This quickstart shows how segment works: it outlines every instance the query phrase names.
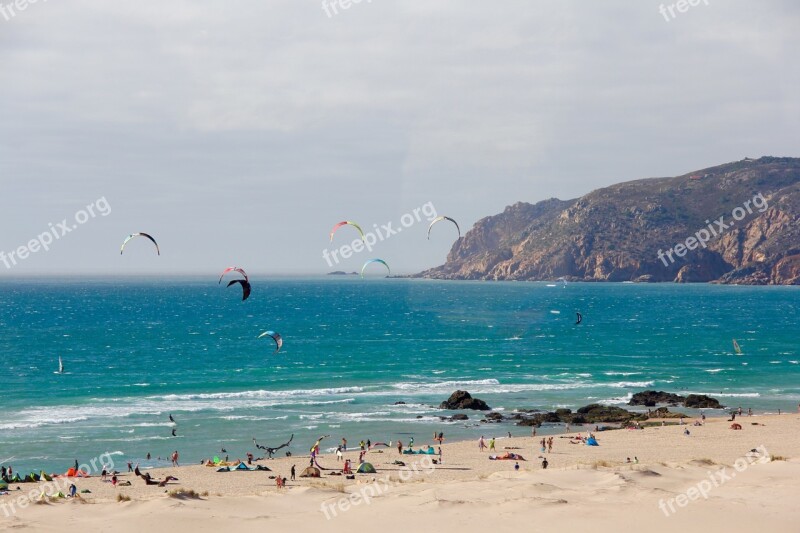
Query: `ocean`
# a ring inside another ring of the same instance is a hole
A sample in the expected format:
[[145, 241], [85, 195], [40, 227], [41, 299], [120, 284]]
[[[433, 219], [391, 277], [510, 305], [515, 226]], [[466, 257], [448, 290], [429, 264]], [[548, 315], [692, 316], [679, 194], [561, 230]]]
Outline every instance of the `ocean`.
[[[443, 431], [448, 440], [530, 433], [528, 428], [480, 422], [482, 415], [471, 411], [467, 422], [441, 422], [437, 406], [457, 389], [465, 389], [497, 410], [574, 408], [594, 402], [623, 406], [632, 393], [646, 389], [711, 394], [729, 407], [753, 408], [757, 412], [795, 411], [800, 401], [799, 287], [769, 287], [657, 284], [469, 282], [392, 279], [362, 279], [352, 276], [296, 279], [251, 277], [253, 295], [243, 303], [239, 287], [227, 289], [210, 278], [77, 278], [7, 279], [0, 281], [0, 367], [3, 395], [0, 416], [0, 460], [22, 473], [42, 469], [58, 473], [108, 451], [118, 466], [128, 460], [155, 467], [175, 449], [188, 464], [226, 451], [233, 460], [255, 450], [251, 439], [274, 447], [295, 436], [288, 450], [305, 455], [318, 436], [329, 435], [322, 448], [334, 447], [344, 435], [352, 446], [360, 440], [429, 442], [433, 433]], [[283, 335], [283, 349], [277, 353], [272, 338], [256, 338], [267, 329]], [[742, 346], [742, 356], [733, 353], [733, 338]], [[59, 355], [63, 358], [65, 374], [57, 374]]]

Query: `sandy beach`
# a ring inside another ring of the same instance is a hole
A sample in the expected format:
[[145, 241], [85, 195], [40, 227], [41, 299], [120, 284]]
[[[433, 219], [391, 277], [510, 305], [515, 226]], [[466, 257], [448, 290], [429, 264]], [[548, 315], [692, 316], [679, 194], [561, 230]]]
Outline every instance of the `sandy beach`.
[[[797, 531], [800, 511], [791, 499], [800, 486], [800, 415], [739, 417], [743, 429], [735, 432], [724, 418], [709, 419], [705, 426], [679, 425], [598, 432], [599, 447], [576, 444], [556, 434], [552, 453], [541, 454], [538, 437], [532, 438], [527, 428], [514, 428], [519, 436], [500, 438], [499, 427], [486, 425], [486, 439], [497, 437], [495, 451], [479, 451], [477, 442], [445, 443], [442, 447], [443, 464], [433, 464], [428, 456], [399, 455], [395, 448], [368, 451], [367, 460], [377, 468], [377, 474], [359, 474], [353, 481], [329, 474], [342, 468], [334, 454], [323, 454], [318, 461], [325, 469], [321, 478], [299, 478], [280, 490], [270, 475], [288, 476], [293, 464], [299, 475], [308, 464], [308, 456], [283, 457], [259, 462], [273, 471], [216, 472], [216, 468], [197, 465], [150, 470], [155, 479], [170, 475], [180, 479], [164, 488], [148, 485], [131, 474], [120, 474], [120, 481], [132, 481], [132, 486], [114, 487], [96, 477], [76, 480], [77, 490], [91, 490], [77, 501], [63, 499], [21, 507], [8, 504], [35, 488], [34, 484], [11, 484], [11, 494], [1, 497], [0, 528], [51, 531], [78, 522], [83, 531], [139, 531], [146, 529], [201, 532], [230, 526], [242, 531], [259, 531], [271, 526], [293, 531], [327, 530], [348, 532], [358, 527], [379, 527], [381, 531], [409, 531], [434, 528], [438, 531], [520, 530], [547, 531], [556, 528], [588, 527], [595, 531], [615, 531], [646, 526], [649, 531], [750, 531], [757, 528], [768, 531]], [[489, 461], [488, 456], [509, 451], [525, 457], [516, 471], [514, 461]], [[200, 497], [176, 497], [167, 491], [194, 490]], [[357, 463], [357, 450], [344, 455]], [[548, 469], [542, 469], [542, 457], [547, 457]], [[393, 463], [402, 460], [406, 469]], [[336, 444], [334, 435], [326, 444]]]

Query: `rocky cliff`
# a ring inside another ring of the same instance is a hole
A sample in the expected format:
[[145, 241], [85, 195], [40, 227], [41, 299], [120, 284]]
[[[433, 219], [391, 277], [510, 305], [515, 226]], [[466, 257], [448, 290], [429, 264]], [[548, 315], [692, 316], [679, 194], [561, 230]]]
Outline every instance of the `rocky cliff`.
[[469, 232], [454, 244], [444, 265], [419, 273], [417, 277], [445, 279], [518, 280], [554, 280], [562, 276], [569, 280], [598, 281], [660, 281], [759, 284], [800, 284], [800, 158], [763, 157], [757, 160], [747, 159], [670, 178], [652, 178], [623, 183], [594, 191], [580, 198], [566, 201], [551, 199], [534, 204], [518, 203], [506, 208], [502, 213], [479, 220]]

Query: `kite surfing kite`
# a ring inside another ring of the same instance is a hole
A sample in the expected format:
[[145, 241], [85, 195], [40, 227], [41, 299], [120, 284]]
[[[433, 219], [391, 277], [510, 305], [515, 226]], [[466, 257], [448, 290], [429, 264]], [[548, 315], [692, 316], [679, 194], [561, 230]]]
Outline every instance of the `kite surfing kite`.
[[160, 256], [160, 250], [158, 245], [154, 238], [150, 234], [140, 232], [138, 233], [131, 234], [127, 237], [126, 237], [121, 246], [120, 253], [123, 254], [126, 244], [132, 239], [139, 236], [144, 237], [148, 239], [155, 245], [158, 255]]
[[254, 445], [259, 449], [265, 450], [268, 454], [268, 458], [272, 459], [272, 455], [279, 450], [285, 447], [289, 446], [293, 439], [293, 433], [289, 440], [285, 443], [277, 447], [271, 447], [260, 445], [258, 445], [255, 438], [253, 438]]
[[356, 228], [361, 236], [362, 241], [365, 239], [364, 234], [360, 226], [354, 222], [350, 221], [343, 221], [336, 224], [332, 229], [330, 233], [330, 241], [333, 242], [334, 233], [341, 227], [345, 225], [350, 225]]
[[243, 290], [242, 301], [244, 301], [250, 296], [251, 292], [251, 286], [247, 280], [238, 279], [236, 280], [232, 280], [228, 283], [227, 288], [235, 284], [241, 284]]
[[259, 335], [258, 339], [268, 336], [274, 340], [276, 344], [276, 348], [275, 353], [279, 352], [281, 348], [283, 343], [281, 335], [279, 333], [269, 330], [271, 331], [266, 331]]
[[230, 281], [227, 285], [227, 288], [237, 283], [241, 285], [243, 292], [242, 301], [246, 300], [250, 296], [251, 290], [251, 286], [249, 282], [249, 279], [246, 273], [242, 268], [238, 267], [227, 267], [222, 273], [219, 279], [218, 285], [227, 273], [233, 271], [238, 273], [244, 276], [244, 280], [240, 279]]
[[371, 259], [366, 262], [363, 266], [360, 274], [363, 279], [364, 275], [364, 272], [367, 266], [372, 263], [380, 263], [384, 265], [389, 273], [390, 275], [390, 269], [388, 265], [384, 260], [375, 258], [377, 259]]
[[582, 315], [580, 312], [576, 312], [577, 318], [576, 325], [580, 324], [582, 321]]
[[233, 271], [237, 272], [244, 276], [245, 281], [248, 281], [249, 279], [246, 273], [242, 268], [238, 267], [227, 267], [222, 273], [219, 279], [218, 285], [222, 280], [227, 273]]
[[446, 216], [437, 216], [430, 224], [428, 230], [428, 239], [430, 239], [431, 230], [434, 224], [443, 220], [447, 220], [453, 223], [457, 229], [459, 238], [461, 238], [460, 228], [457, 223], [454, 219]]

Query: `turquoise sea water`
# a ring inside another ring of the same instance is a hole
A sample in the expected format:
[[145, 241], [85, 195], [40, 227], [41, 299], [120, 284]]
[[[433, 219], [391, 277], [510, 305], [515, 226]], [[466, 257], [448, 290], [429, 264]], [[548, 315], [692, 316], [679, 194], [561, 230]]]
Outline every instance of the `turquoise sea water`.
[[[67, 279], [5, 280], [0, 283], [0, 359], [4, 392], [0, 417], [0, 458], [20, 472], [41, 468], [56, 472], [105, 452], [117, 452], [116, 461], [166, 456], [177, 448], [189, 464], [214, 455], [224, 446], [233, 459], [253, 450], [252, 438], [274, 446], [295, 435], [290, 451], [302, 455], [319, 435], [330, 434], [330, 446], [345, 435], [352, 444], [362, 439], [427, 442], [434, 431], [443, 431], [449, 439], [528, 432], [527, 428], [481, 424], [473, 412], [468, 423], [442, 423], [434, 406], [461, 387], [499, 409], [577, 407], [594, 401], [622, 405], [633, 392], [648, 389], [711, 394], [730, 406], [772, 411], [795, 409], [800, 401], [800, 290], [796, 287], [739, 287], [704, 285], [571, 283], [565, 287], [538, 283], [496, 283], [330, 277], [316, 279], [253, 279], [253, 296], [246, 302], [214, 279]], [[278, 355], [270, 338], [256, 339], [267, 328], [282, 333], [285, 345]], [[58, 355], [63, 358], [67, 374], [56, 375]], [[739, 340], [744, 355], [733, 354], [732, 338]], [[170, 413], [177, 419], [177, 437], [171, 437]], [[575, 311], [583, 313], [583, 324], [575, 325]]]

